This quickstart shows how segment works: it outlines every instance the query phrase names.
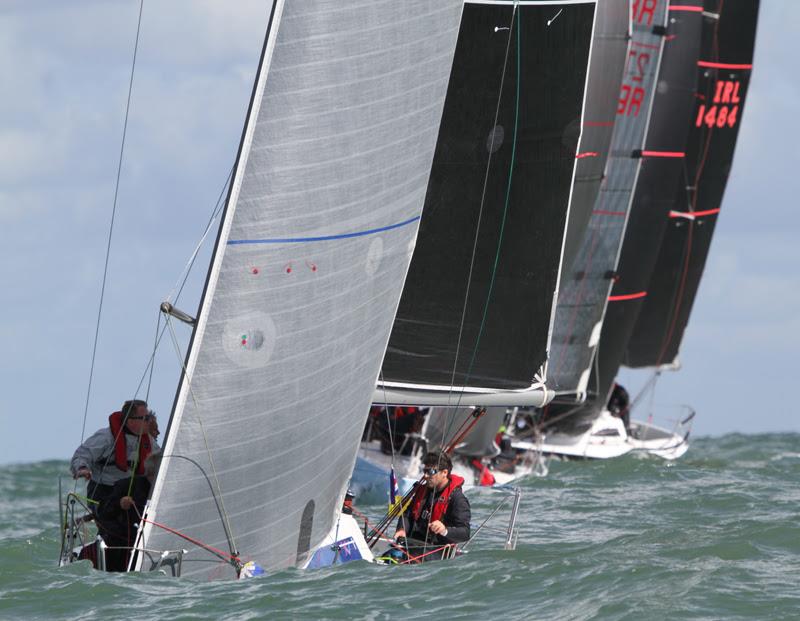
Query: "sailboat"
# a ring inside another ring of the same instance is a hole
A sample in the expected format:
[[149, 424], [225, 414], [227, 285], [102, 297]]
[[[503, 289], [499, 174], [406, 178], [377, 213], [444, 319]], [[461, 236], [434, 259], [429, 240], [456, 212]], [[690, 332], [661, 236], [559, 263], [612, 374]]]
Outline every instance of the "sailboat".
[[492, 444], [511, 407], [545, 405], [555, 394], [548, 386], [548, 358], [563, 256], [574, 251], [574, 232], [584, 227], [598, 188], [611, 137], [611, 124], [596, 119], [613, 119], [618, 84], [624, 69], [629, 0], [604, 0], [597, 2], [469, 2], [465, 8], [417, 244], [373, 402], [389, 420], [379, 426], [391, 433], [403, 408], [433, 406], [413, 436], [388, 439], [366, 432], [353, 478], [353, 487], [362, 492], [375, 488], [384, 495], [390, 469], [407, 482], [418, 478], [419, 456], [430, 448], [447, 445], [476, 411], [484, 412], [471, 431], [486, 440], [480, 447], [467, 436], [455, 451], [460, 474], [470, 483], [506, 483], [533, 471], [536, 456], [529, 452], [510, 473], [498, 470], [487, 476], [484, 468], [498, 449]]
[[159, 571], [198, 578], [235, 577], [250, 574], [254, 564], [268, 571], [293, 566], [310, 567], [372, 557], [354, 520], [341, 512], [346, 490], [414, 245], [434, 153], [462, 11], [462, 0], [380, 0], [359, 4], [306, 0], [274, 0], [236, 164], [198, 312], [194, 318], [163, 304], [169, 320], [184, 318], [192, 325], [192, 336], [164, 441], [163, 459], [130, 556], [129, 571]]
[[[641, 149], [632, 154], [639, 159], [641, 170], [632, 187], [633, 199], [627, 217], [615, 269], [608, 272], [611, 281], [602, 326], [597, 333], [597, 349], [588, 385], [591, 396], [584, 404], [559, 403], [544, 415], [547, 450], [562, 456], [607, 458], [638, 450], [674, 460], [688, 450], [688, 435], [694, 412], [687, 406], [671, 430], [636, 420], [627, 425], [606, 408], [620, 365], [656, 367], [656, 373], [645, 388], [652, 390], [661, 369], [677, 367], [677, 349], [700, 277], [732, 157], [752, 59], [758, 3], [672, 2], [666, 7], [663, 50], [646, 138]], [[686, 222], [691, 222], [690, 230], [709, 222], [695, 248], [692, 231], [686, 234]], [[721, 62], [722, 54], [733, 55], [735, 62]], [[710, 182], [702, 183], [707, 166]], [[717, 115], [723, 106], [725, 111], [720, 122]], [[642, 401], [642, 394], [631, 405]]]

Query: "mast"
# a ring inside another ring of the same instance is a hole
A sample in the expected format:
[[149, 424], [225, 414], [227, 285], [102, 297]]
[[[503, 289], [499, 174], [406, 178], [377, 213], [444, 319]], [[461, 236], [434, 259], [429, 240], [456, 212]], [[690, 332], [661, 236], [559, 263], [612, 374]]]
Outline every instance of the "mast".
[[[222, 550], [224, 556], [255, 560], [268, 569], [304, 564], [335, 526], [406, 273], [424, 199], [458, 31], [461, 0], [396, 2], [385, 0], [354, 6], [315, 0], [274, 2], [235, 171], [164, 449], [164, 458], [148, 508], [140, 547], [155, 551], [186, 548], [177, 531], [201, 543], [184, 556], [182, 575], [216, 577], [234, 575], [210, 549]], [[151, 553], [140, 554], [136, 566], [145, 571], [155, 562]]]

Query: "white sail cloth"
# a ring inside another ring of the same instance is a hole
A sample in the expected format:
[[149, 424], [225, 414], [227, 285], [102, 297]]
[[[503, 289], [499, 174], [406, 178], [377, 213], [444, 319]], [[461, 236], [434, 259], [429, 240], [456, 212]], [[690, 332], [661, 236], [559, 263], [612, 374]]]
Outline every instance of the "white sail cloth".
[[[230, 196], [183, 380], [165, 443], [165, 456], [146, 517], [227, 553], [233, 547], [243, 560], [253, 559], [268, 570], [304, 563], [319, 543], [335, 527], [412, 252], [425, 195], [459, 26], [462, 0], [374, 0], [358, 3], [335, 0], [275, 1], [261, 66]], [[149, 523], [141, 543], [149, 550], [188, 549], [181, 575], [231, 577], [232, 571], [219, 557]], [[149, 555], [140, 555], [139, 569], [150, 569]]]

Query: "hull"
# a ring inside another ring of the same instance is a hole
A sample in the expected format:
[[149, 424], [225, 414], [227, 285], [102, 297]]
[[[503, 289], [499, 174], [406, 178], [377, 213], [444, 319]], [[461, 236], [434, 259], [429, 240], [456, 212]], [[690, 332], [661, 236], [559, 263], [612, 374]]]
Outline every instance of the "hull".
[[674, 431], [640, 421], [631, 421], [630, 430], [626, 430], [622, 420], [613, 416], [608, 411], [604, 411], [593, 422], [590, 428], [582, 433], [569, 434], [561, 432], [544, 434], [539, 442], [517, 442], [512, 444], [515, 448], [541, 451], [542, 454], [567, 459], [611, 459], [633, 452], [643, 453], [669, 460], [680, 458], [688, 449], [688, 443], [689, 432], [686, 428], [692, 418], [680, 422]]

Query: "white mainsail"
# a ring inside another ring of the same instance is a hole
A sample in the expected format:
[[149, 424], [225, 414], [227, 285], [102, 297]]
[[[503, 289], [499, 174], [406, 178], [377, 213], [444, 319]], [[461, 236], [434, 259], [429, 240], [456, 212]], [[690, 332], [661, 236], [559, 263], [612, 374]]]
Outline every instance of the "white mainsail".
[[[373, 0], [356, 4], [335, 0], [275, 0], [232, 187], [164, 448], [164, 458], [148, 508], [139, 547], [154, 551], [188, 548], [181, 571], [183, 576], [230, 577], [233, 569], [208, 549], [188, 543], [155, 522], [221, 551], [256, 561], [267, 570], [302, 564], [335, 527], [412, 252], [434, 152], [461, 13], [462, 0]], [[138, 554], [137, 569], [150, 570], [152, 554]]]

